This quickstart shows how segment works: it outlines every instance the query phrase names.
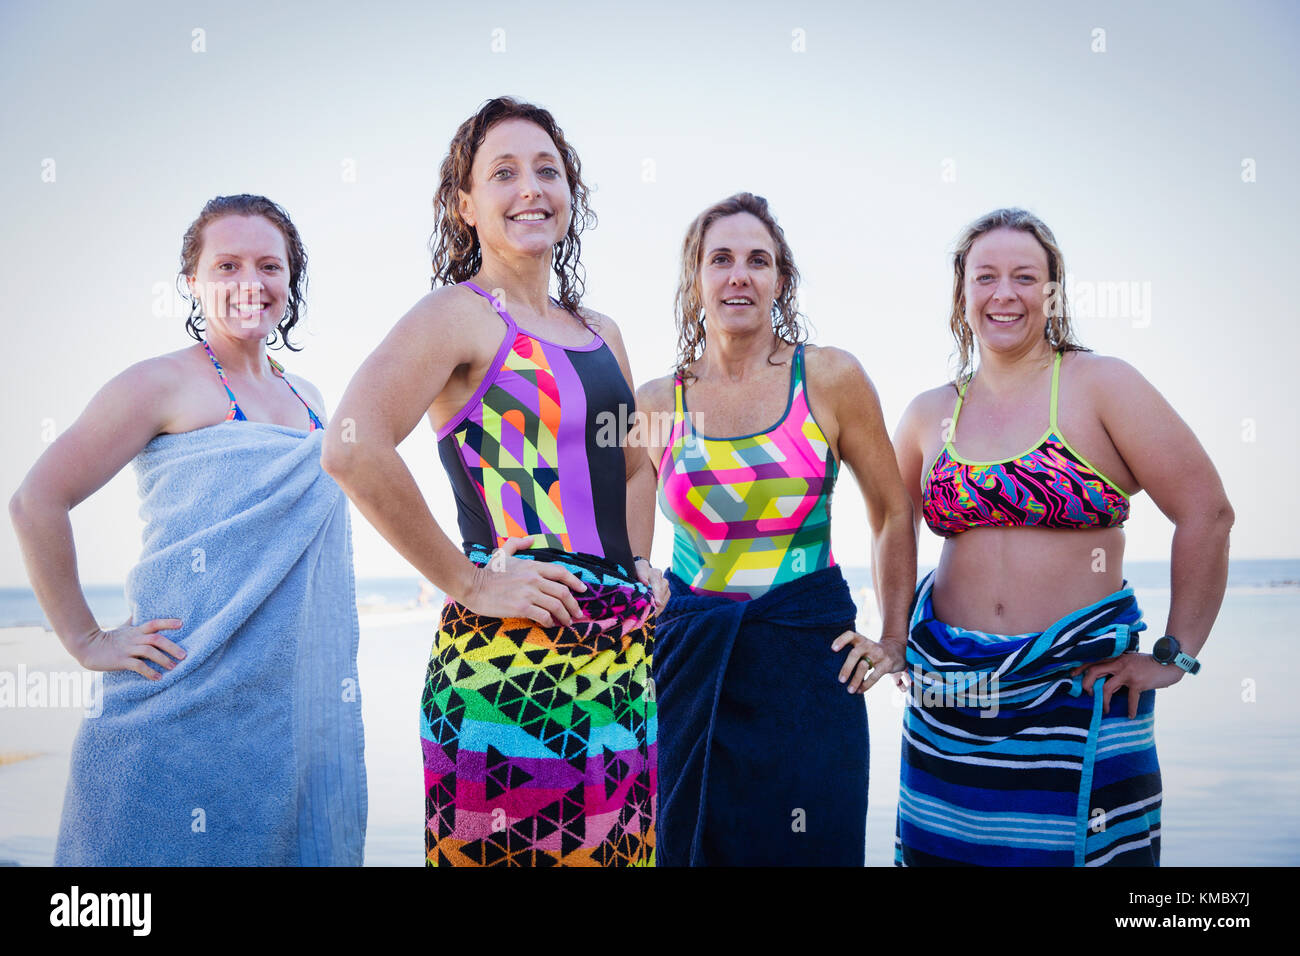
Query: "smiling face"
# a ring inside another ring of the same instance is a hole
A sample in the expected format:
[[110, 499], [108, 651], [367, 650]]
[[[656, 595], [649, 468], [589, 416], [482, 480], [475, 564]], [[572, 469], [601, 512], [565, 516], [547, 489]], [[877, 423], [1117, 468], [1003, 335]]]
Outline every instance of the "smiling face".
[[697, 275], [698, 290], [709, 327], [738, 333], [761, 328], [771, 328], [773, 304], [780, 291], [780, 283], [776, 261], [776, 244], [764, 223], [751, 213], [743, 212], [717, 219], [706, 230], [700, 246], [701, 252]]
[[228, 215], [214, 220], [205, 227], [195, 274], [187, 278], [191, 293], [199, 300], [208, 329], [218, 329], [231, 338], [266, 338], [284, 315], [288, 304], [290, 279], [287, 248], [284, 236], [276, 225], [263, 216]]
[[555, 244], [565, 237], [569, 227], [571, 194], [557, 146], [540, 126], [522, 118], [501, 121], [489, 129], [473, 158], [469, 191], [459, 190], [459, 215], [476, 231], [481, 248], [499, 253], [536, 256], [549, 255]]
[[998, 228], [983, 234], [972, 244], [966, 260], [964, 287], [965, 319], [979, 345], [999, 351], [1014, 351], [1031, 348], [1043, 340], [1047, 319], [1044, 309], [1045, 295], [1044, 286], [1049, 280], [1048, 255], [1032, 233], [1018, 229]]

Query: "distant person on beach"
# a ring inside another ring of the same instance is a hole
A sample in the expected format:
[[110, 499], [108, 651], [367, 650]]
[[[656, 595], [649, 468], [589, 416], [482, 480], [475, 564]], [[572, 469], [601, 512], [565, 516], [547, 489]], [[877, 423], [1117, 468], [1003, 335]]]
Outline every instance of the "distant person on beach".
[[[655, 712], [650, 679], [654, 605], [666, 596], [662, 576], [645, 562], [652, 527], [627, 521], [653, 508], [653, 474], [608, 423], [629, 421], [634, 402], [630, 365], [615, 322], [581, 305], [580, 233], [593, 222], [577, 153], [547, 110], [505, 97], [490, 100], [458, 127], [440, 171], [432, 244], [435, 289], [412, 307], [355, 374], [336, 417], [355, 421], [355, 441], [331, 427], [323, 463], [387, 540], [446, 596], [420, 706], [426, 801], [425, 840], [427, 865], [624, 866], [653, 864], [655, 848]], [[455, 494], [463, 549], [454, 545], [435, 520], [395, 447], [427, 416]], [[557, 298], [547, 295], [554, 274]]]
[[[660, 728], [660, 865], [863, 865], [868, 778], [868, 726], [863, 694], [882, 676], [903, 668], [907, 610], [915, 580], [915, 532], [875, 389], [856, 357], [840, 349], [805, 345], [807, 332], [797, 308], [798, 272], [783, 231], [763, 198], [743, 192], [710, 206], [693, 221], [683, 243], [677, 303], [678, 359], [676, 373], [641, 386], [637, 408], [648, 429], [645, 453], [658, 474], [659, 504], [674, 527], [669, 603], [658, 618], [655, 676]], [[851, 469], [866, 503], [873, 553], [873, 581], [882, 622], [879, 642], [856, 633], [856, 608], [830, 545], [830, 497], [843, 463]]]
[[[270, 357], [265, 344], [288, 340], [303, 311], [307, 256], [297, 230], [282, 207], [261, 196], [237, 195], [211, 199], [183, 236], [181, 270], [192, 305], [185, 327], [197, 344], [136, 363], [105, 384], [75, 423], [36, 461], [9, 506], [34, 591], [55, 633], [82, 667], [104, 672], [103, 714], [84, 720], [74, 744], [55, 862], [70, 865], [361, 865], [367, 820], [360, 700], [356, 685], [357, 626], [347, 499], [319, 465], [326, 409], [317, 389]], [[94, 619], [80, 586], [69, 512], [130, 463], [135, 466], [145, 522], [142, 556], [127, 578], [128, 622], [107, 629]]]
[[[950, 326], [959, 354], [955, 381], [917, 395], [902, 416], [894, 445], [916, 517], [945, 539], [939, 565], [917, 588], [907, 653], [911, 689], [905, 714], [896, 862], [901, 865], [1157, 866], [1160, 852], [1161, 777], [1153, 738], [1155, 692], [1194, 672], [1224, 596], [1233, 513], [1216, 470], [1192, 432], [1154, 387], [1126, 362], [1087, 351], [1075, 339], [1064, 291], [1065, 264], [1055, 237], [1040, 219], [1021, 209], [999, 209], [970, 224], [956, 245]], [[1164, 630], [1139, 653], [1139, 632], [1147, 627], [1123, 573], [1124, 533], [1131, 497], [1144, 488], [1173, 525], [1171, 608]]]
[[426, 607], [430, 606], [439, 594], [438, 590], [427, 580], [421, 578], [416, 602], [419, 607]]

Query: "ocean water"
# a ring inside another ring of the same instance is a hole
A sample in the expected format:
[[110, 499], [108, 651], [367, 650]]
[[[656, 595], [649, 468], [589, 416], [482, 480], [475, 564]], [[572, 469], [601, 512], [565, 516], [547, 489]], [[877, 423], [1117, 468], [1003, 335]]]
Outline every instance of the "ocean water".
[[[1300, 865], [1300, 696], [1293, 691], [1284, 662], [1293, 653], [1300, 624], [1300, 560], [1232, 562], [1228, 591], [1209, 642], [1201, 654], [1203, 671], [1157, 693], [1156, 737], [1164, 784], [1162, 865], [1170, 866]], [[359, 660], [370, 806], [366, 858], [369, 865], [423, 865], [423, 795], [418, 710], [438, 604], [418, 607], [419, 581], [413, 578], [358, 581], [363, 630]], [[0, 708], [0, 862], [47, 866], [52, 860], [71, 742], [81, 715], [75, 711]], [[900, 753], [901, 696], [884, 680], [866, 696], [872, 745], [866, 851], [868, 865], [891, 865]], [[0, 672], [16, 666], [68, 666], [70, 661], [54, 636], [29, 626], [44, 621], [30, 592], [0, 590]], [[1168, 608], [1168, 563], [1131, 561], [1125, 567], [1148, 622], [1143, 648], [1162, 631]], [[87, 595], [100, 621], [119, 623], [127, 614], [120, 588], [101, 588]], [[870, 584], [867, 569], [844, 569], [855, 596]], [[870, 633], [864, 614], [858, 629]], [[24, 757], [5, 763], [5, 754]]]
[[[1266, 588], [1277, 593], [1300, 590], [1300, 559], [1231, 561], [1229, 570], [1228, 591]], [[418, 601], [421, 589], [421, 579], [413, 577], [359, 578], [356, 585], [358, 605], [363, 611], [382, 612], [410, 608]], [[26, 588], [0, 588], [0, 627], [31, 626], [49, 626], [32, 590]], [[123, 585], [93, 585], [84, 589], [89, 606], [101, 624], [118, 624], [127, 619], [128, 610]], [[1164, 561], [1132, 561], [1125, 564], [1126, 579], [1135, 589], [1169, 589], [1169, 563]], [[863, 588], [870, 588], [870, 573], [868, 568], [843, 567], [846, 579], [855, 595]], [[924, 566], [919, 569], [918, 579], [933, 568]], [[442, 600], [436, 589], [431, 595], [435, 604]]]
[[[1300, 591], [1300, 559], [1232, 561], [1229, 565], [1228, 591], [1265, 588], [1281, 593], [1290, 590]], [[413, 577], [359, 578], [356, 583], [358, 606], [364, 610], [383, 612], [413, 607], [420, 595], [421, 580]], [[27, 588], [0, 588], [0, 627], [31, 626], [48, 627], [48, 623], [32, 591]], [[88, 604], [101, 625], [118, 624], [127, 619], [128, 608], [123, 585], [94, 585], [83, 588]], [[1136, 589], [1169, 589], [1169, 563], [1164, 561], [1132, 561], [1125, 564], [1126, 580]], [[855, 596], [863, 587], [870, 589], [870, 573], [868, 568], [844, 567], [845, 576]], [[924, 566], [919, 569], [918, 579], [933, 568]], [[433, 603], [441, 602], [441, 594], [433, 591]]]

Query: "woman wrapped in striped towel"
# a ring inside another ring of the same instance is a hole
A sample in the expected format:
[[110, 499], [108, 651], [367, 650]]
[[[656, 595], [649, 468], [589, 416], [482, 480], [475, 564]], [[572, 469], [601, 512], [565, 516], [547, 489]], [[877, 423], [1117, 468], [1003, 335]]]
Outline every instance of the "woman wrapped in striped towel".
[[[894, 444], [915, 511], [944, 542], [940, 563], [919, 585], [911, 617], [907, 656], [911, 690], [905, 713], [896, 856], [899, 865], [1159, 865], [1161, 778], [1154, 743], [1154, 693], [1200, 668], [1194, 657], [1208, 638], [1225, 590], [1232, 511], [1215, 468], [1191, 431], [1154, 387], [1126, 362], [1092, 353], [1076, 343], [1065, 298], [1063, 257], [1054, 236], [1039, 219], [1021, 209], [1000, 209], [969, 225], [956, 248], [951, 326], [961, 363], [954, 383], [921, 393], [905, 411]], [[1139, 653], [1138, 636], [1147, 626], [1121, 571], [1130, 498], [1144, 488], [1174, 524], [1170, 619], [1151, 653]]]

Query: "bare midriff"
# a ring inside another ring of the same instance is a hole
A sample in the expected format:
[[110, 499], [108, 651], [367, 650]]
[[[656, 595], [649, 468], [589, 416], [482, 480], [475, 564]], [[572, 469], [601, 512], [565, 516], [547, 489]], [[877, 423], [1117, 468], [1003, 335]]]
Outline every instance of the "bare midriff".
[[1070, 530], [1027, 527], [1001, 528], [982, 527], [962, 532], [945, 541], [936, 573], [932, 599], [935, 614], [944, 624], [1003, 635], [1041, 632], [1070, 613], [1097, 602], [1123, 587], [1122, 563], [1125, 538], [1122, 528]]

